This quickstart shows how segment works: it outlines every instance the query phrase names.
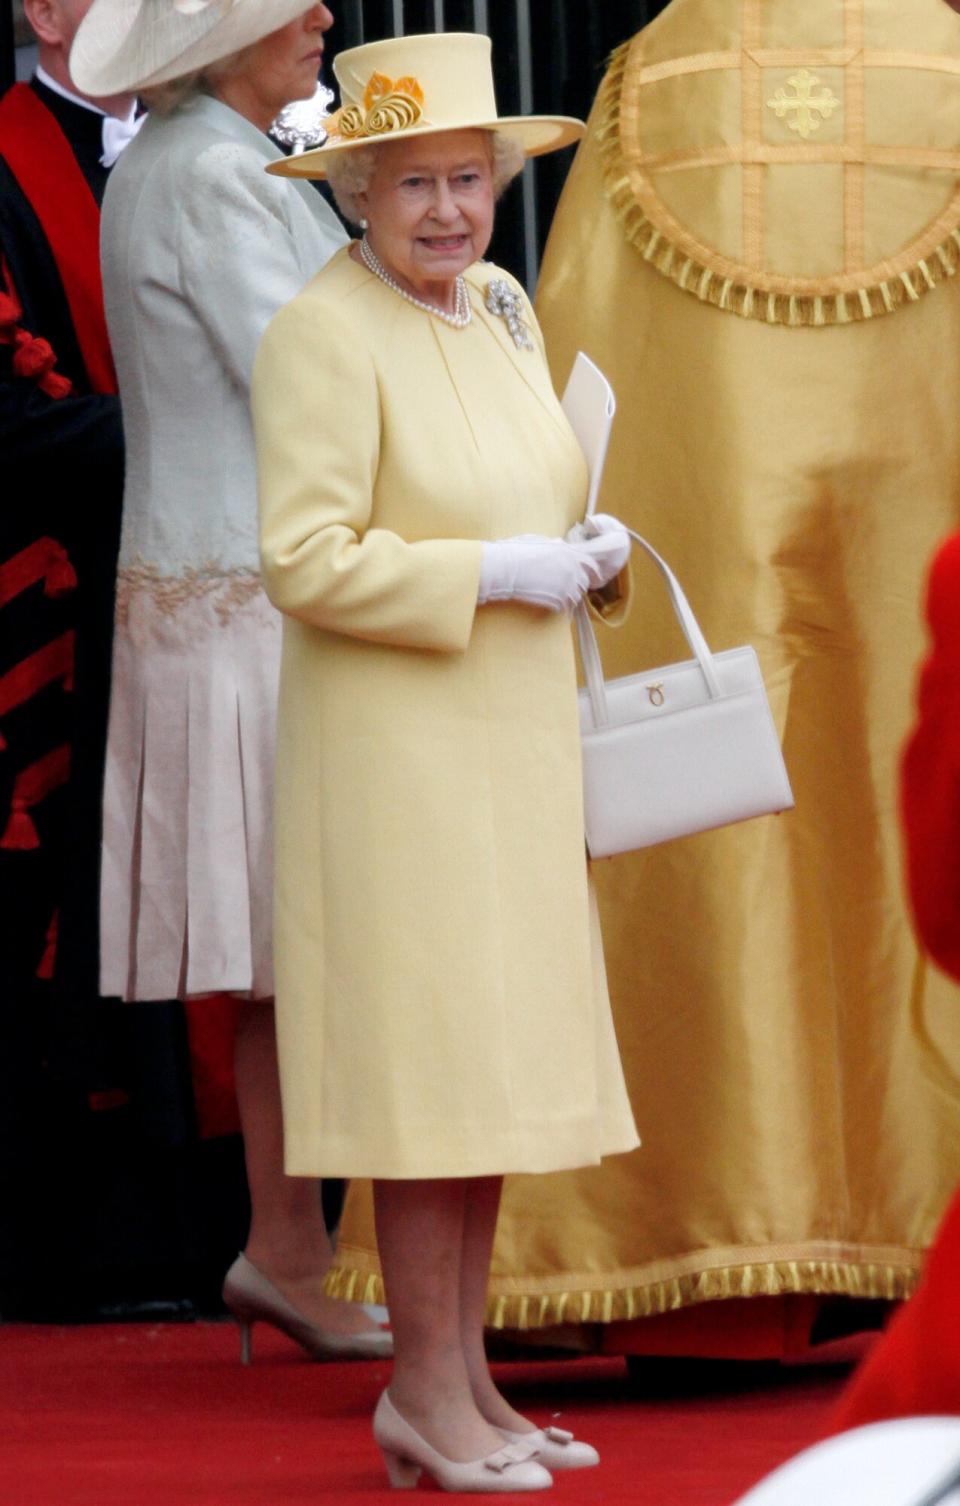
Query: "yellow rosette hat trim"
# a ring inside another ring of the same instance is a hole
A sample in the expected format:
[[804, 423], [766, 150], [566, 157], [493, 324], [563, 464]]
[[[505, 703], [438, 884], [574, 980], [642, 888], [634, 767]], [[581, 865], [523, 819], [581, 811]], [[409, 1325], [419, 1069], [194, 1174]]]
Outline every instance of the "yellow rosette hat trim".
[[395, 82], [386, 75], [375, 72], [365, 90], [363, 108], [352, 106], [341, 110], [328, 124], [329, 128], [342, 139], [365, 139], [407, 129], [422, 119], [424, 96], [420, 83], [413, 77], [404, 77]]
[[279, 176], [324, 178], [333, 155], [381, 141], [466, 129], [491, 129], [516, 139], [529, 157], [552, 151], [578, 140], [585, 130], [582, 121], [563, 116], [500, 116], [497, 111], [492, 71], [490, 38], [481, 34], [444, 32], [412, 35], [368, 44], [339, 53], [333, 67], [341, 95], [341, 108], [325, 121], [329, 139], [320, 147], [270, 164], [267, 170]]
[[832, 327], [888, 314], [917, 301], [960, 270], [960, 19], [945, 5], [913, 0], [869, 4], [858, 0], [717, 0], [706, 20], [700, 0], [674, 0], [658, 18], [614, 54], [598, 99], [595, 120], [607, 196], [628, 238], [650, 265], [686, 292], [724, 311], [773, 324]]

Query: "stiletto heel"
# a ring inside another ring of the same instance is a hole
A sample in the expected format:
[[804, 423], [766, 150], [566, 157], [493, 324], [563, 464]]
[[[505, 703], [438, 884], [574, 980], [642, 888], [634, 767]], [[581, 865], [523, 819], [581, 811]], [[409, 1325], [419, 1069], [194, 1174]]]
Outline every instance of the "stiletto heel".
[[422, 1467], [402, 1457], [386, 1447], [380, 1446], [380, 1450], [391, 1487], [395, 1489], [412, 1489], [416, 1487], [422, 1472]]
[[241, 1253], [227, 1272], [222, 1293], [224, 1304], [240, 1326], [241, 1363], [249, 1366], [252, 1358], [252, 1328], [256, 1321], [267, 1322], [297, 1342], [312, 1358], [320, 1360], [371, 1359], [389, 1358], [393, 1351], [392, 1336], [387, 1330], [342, 1335], [321, 1330], [293, 1306], [273, 1284]]

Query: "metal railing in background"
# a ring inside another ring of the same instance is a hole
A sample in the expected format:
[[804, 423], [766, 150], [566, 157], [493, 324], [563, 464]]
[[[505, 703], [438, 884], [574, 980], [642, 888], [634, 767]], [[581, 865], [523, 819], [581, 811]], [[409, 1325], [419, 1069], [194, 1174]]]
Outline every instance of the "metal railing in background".
[[[502, 114], [557, 113], [587, 117], [610, 52], [662, 9], [666, 0], [605, 0], [594, 5], [585, 0], [330, 0], [337, 21], [328, 38], [327, 55], [331, 61], [338, 50], [393, 36], [438, 30], [483, 32], [492, 38], [498, 107]], [[499, 207], [495, 237], [489, 254], [533, 289], [546, 234], [573, 154], [572, 148], [529, 163], [521, 178], [507, 191]]]

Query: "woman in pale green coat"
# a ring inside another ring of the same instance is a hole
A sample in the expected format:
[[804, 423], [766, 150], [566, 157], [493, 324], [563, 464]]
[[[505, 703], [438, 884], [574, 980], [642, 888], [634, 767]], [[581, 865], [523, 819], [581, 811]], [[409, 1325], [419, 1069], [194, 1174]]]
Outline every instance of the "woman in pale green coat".
[[517, 1415], [495, 1389], [484, 1359], [481, 1322], [502, 1174], [574, 1168], [637, 1144], [614, 1037], [584, 850], [575, 666], [567, 610], [622, 569], [629, 543], [619, 524], [583, 543], [563, 539], [585, 510], [586, 466], [552, 389], [532, 311], [519, 287], [482, 258], [491, 236], [494, 192], [530, 152], [561, 145], [580, 131], [575, 121], [497, 119], [486, 38], [443, 34], [375, 44], [340, 55], [336, 71], [346, 100], [325, 147], [276, 166], [281, 173], [330, 177], [344, 209], [370, 225], [271, 324], [257, 358], [252, 389], [260, 471], [262, 574], [270, 597], [286, 615], [278, 740], [276, 928], [277, 1002], [288, 1172], [374, 1177], [377, 1229], [397, 1352], [394, 1376], [378, 1407], [374, 1427], [394, 1485], [411, 1485], [424, 1467], [447, 1489], [522, 1490], [548, 1486], [551, 1469], [596, 1463], [595, 1450]]

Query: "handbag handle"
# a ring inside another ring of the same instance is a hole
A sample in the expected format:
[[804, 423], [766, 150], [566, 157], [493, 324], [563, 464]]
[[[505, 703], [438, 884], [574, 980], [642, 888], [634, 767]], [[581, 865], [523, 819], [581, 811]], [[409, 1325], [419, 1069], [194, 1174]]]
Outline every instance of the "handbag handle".
[[[667, 584], [673, 608], [688, 644], [701, 669], [710, 699], [718, 698], [721, 692], [713, 661], [713, 657], [680, 583], [669, 566], [646, 539], [627, 527], [630, 537], [643, 548], [659, 568]], [[595, 728], [610, 723], [603, 671], [595, 634], [586, 604], [582, 603], [576, 610], [575, 615], [581, 658]]]

